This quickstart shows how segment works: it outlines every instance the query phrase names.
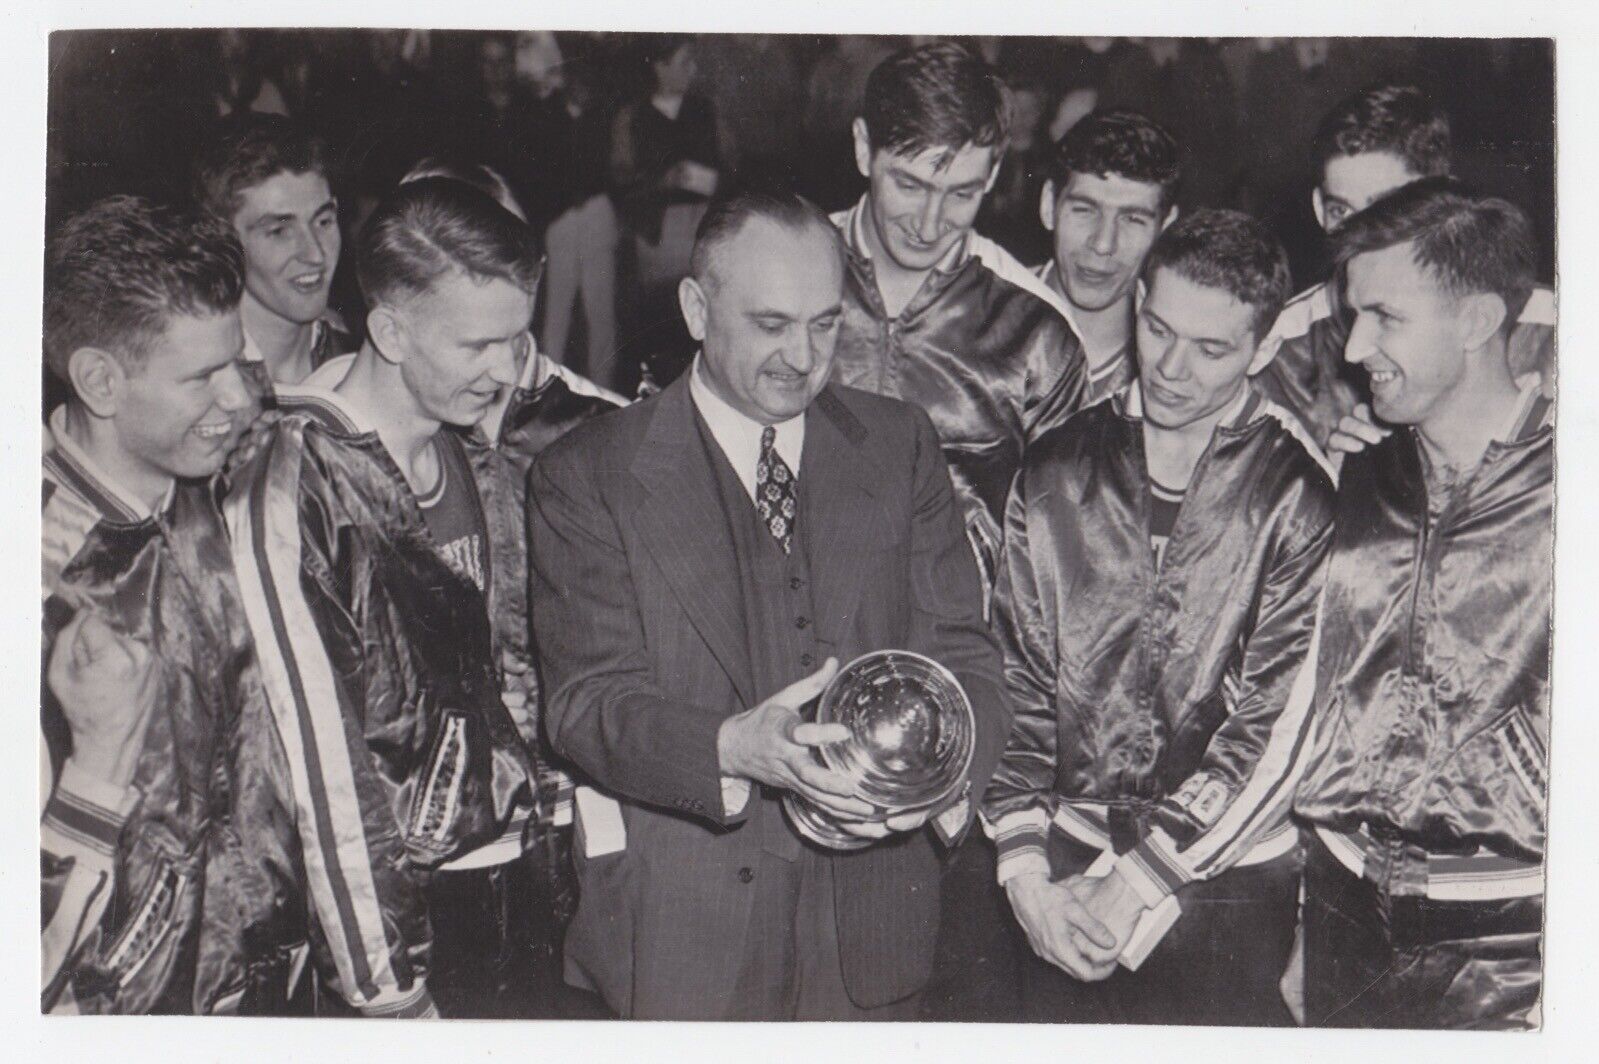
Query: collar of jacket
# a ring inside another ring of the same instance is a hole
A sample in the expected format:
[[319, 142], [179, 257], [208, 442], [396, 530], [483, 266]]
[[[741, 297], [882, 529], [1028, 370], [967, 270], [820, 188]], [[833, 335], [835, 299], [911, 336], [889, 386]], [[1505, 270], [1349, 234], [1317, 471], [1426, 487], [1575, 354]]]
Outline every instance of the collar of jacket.
[[66, 404], [61, 404], [51, 415], [48, 422], [44, 464], [46, 474], [93, 508], [104, 521], [120, 525], [135, 526], [152, 520], [171, 506], [176, 489], [176, 481], [170, 485], [160, 504], [153, 510], [134, 494], [118, 484], [115, 478], [73, 441], [66, 430]]
[[[839, 229], [849, 254], [859, 265], [871, 264], [872, 256], [865, 232], [867, 205], [869, 193], [863, 195], [854, 206], [832, 216], [832, 220]], [[959, 240], [931, 268], [942, 277], [949, 277], [959, 272], [971, 257], [972, 229], [968, 228]]]
[[[1252, 380], [1246, 378], [1245, 387], [1239, 396], [1233, 401], [1217, 425], [1216, 431], [1223, 433], [1238, 433], [1250, 427], [1264, 412], [1265, 399], [1255, 387]], [[1111, 400], [1118, 414], [1129, 421], [1143, 421], [1143, 404], [1140, 381], [1136, 378], [1125, 389]]]

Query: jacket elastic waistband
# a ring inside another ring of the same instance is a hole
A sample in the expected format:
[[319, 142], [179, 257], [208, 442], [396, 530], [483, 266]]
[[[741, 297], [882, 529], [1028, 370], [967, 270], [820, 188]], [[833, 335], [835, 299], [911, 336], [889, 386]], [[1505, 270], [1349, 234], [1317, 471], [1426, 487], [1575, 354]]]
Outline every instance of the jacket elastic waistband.
[[1367, 879], [1392, 894], [1420, 894], [1437, 901], [1485, 901], [1542, 895], [1544, 884], [1543, 865], [1519, 861], [1483, 851], [1467, 855], [1435, 855], [1411, 846], [1404, 847], [1414, 875], [1407, 875], [1405, 869], [1396, 868], [1383, 843], [1371, 837], [1364, 828], [1354, 832], [1341, 832], [1319, 824], [1314, 831], [1329, 851], [1354, 876]]
[[[1102, 850], [1112, 849], [1108, 805], [1102, 802], [1070, 801], [1057, 801], [1052, 823], [1055, 827], [1083, 844]], [[1286, 819], [1280, 826], [1261, 837], [1250, 850], [1242, 855], [1235, 865], [1241, 867], [1264, 863], [1290, 853], [1298, 841], [1298, 832]]]

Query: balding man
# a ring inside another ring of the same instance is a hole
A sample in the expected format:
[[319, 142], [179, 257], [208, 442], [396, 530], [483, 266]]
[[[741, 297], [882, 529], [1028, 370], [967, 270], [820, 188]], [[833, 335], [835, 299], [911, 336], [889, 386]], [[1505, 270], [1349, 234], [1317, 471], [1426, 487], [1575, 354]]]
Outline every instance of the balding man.
[[[547, 686], [546, 720], [553, 743], [596, 788], [579, 801], [579, 909], [567, 942], [567, 978], [598, 990], [623, 1017], [699, 1019], [883, 1019], [908, 1017], [930, 972], [939, 910], [939, 845], [966, 830], [970, 803], [878, 824], [844, 779], [812, 762], [812, 747], [841, 737], [841, 727], [802, 724], [797, 709], [820, 693], [840, 662], [886, 647], [920, 652], [948, 666], [968, 691], [979, 722], [971, 785], [978, 794], [997, 760], [1007, 725], [996, 649], [982, 620], [979, 579], [937, 439], [927, 415], [910, 405], [828, 383], [842, 306], [843, 252], [825, 216], [793, 195], [744, 195], [710, 209], [679, 297], [690, 332], [702, 345], [691, 371], [657, 397], [585, 424], [542, 453], [528, 480], [532, 615]], [[877, 844], [846, 854], [806, 844], [784, 818], [780, 798], [792, 790], [827, 808]]]

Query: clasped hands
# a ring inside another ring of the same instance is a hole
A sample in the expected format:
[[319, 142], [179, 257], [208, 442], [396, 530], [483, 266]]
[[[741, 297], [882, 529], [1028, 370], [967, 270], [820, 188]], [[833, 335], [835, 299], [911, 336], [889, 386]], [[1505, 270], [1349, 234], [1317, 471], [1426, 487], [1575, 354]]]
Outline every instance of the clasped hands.
[[1112, 870], [1107, 876], [1092, 878], [1077, 874], [1057, 882], [1041, 872], [1023, 873], [1005, 883], [1010, 903], [1036, 955], [1082, 981], [1101, 981], [1110, 975], [1145, 909], [1142, 899], [1118, 871]]
[[841, 829], [858, 837], [876, 839], [917, 829], [930, 818], [932, 811], [921, 811], [878, 819], [877, 809], [855, 795], [851, 779], [822, 765], [813, 755], [816, 747], [849, 739], [848, 729], [840, 724], [819, 724], [802, 721], [798, 709], [821, 694], [838, 670], [837, 658], [829, 657], [821, 668], [748, 710], [728, 718], [719, 729], [717, 746], [721, 772], [726, 776], [744, 778], [796, 793], [832, 815]]

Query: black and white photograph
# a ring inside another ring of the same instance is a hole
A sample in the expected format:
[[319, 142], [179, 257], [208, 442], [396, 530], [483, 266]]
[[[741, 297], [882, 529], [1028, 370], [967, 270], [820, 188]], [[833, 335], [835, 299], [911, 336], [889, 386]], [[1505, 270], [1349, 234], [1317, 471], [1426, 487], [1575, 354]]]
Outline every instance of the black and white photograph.
[[[1562, 364], [1557, 159], [1588, 101], [1556, 88], [1576, 54], [1553, 30], [1455, 32], [1437, 19], [1378, 35], [1248, 34], [1197, 5], [1168, 36], [1086, 34], [1114, 21], [1020, 5], [988, 33], [918, 19], [755, 32], [500, 3], [475, 25], [265, 20], [191, 4], [166, 25], [103, 13], [41, 24], [43, 155], [14, 158], [43, 188], [20, 258], [40, 263], [16, 343], [39, 331], [39, 403], [14, 415], [41, 449], [42, 642], [16, 636], [18, 669], [40, 667], [40, 718], [17, 712], [21, 782], [36, 767], [40, 888], [21, 882], [13, 909], [40, 924], [37, 1019], [49, 1038], [107, 1037], [87, 1015], [214, 1017], [159, 1029], [180, 1037], [249, 1016], [227, 1039], [358, 1037], [365, 1019], [448, 1020], [579, 1022], [444, 1026], [462, 1037], [609, 1039], [627, 1020], [690, 1021], [744, 1033], [692, 1056], [760, 1053], [772, 1020], [964, 1046], [971, 1061], [994, 1031], [1057, 1057], [1079, 1036], [1171, 1028], [1280, 1029], [1295, 1054], [1377, 1052], [1413, 1042], [1335, 1042], [1329, 1030], [1546, 1032], [1549, 951], [1584, 947], [1546, 932], [1551, 736], [1584, 714], [1584, 630], [1556, 624], [1556, 413], [1583, 419]], [[1581, 910], [1583, 796], [1560, 792], [1557, 903]], [[1561, 557], [1586, 535], [1566, 514], [1587, 456], [1566, 450]], [[1502, 1054], [1548, 1049], [1542, 1034], [1488, 1041]], [[1585, 1026], [1568, 985], [1556, 1028]]]

